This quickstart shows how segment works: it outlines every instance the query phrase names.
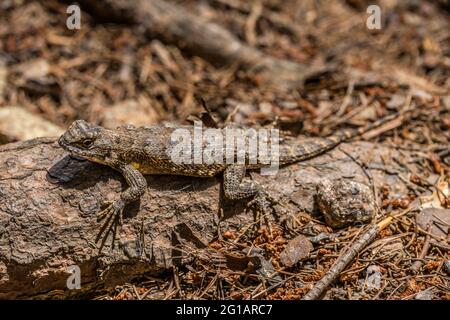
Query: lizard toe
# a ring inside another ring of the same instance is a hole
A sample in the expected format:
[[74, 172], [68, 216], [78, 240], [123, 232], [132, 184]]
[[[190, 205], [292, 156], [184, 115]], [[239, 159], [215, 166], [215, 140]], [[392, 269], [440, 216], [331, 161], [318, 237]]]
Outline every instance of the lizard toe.
[[124, 206], [123, 201], [119, 200], [117, 200], [113, 202], [107, 202], [106, 205], [105, 209], [104, 209], [97, 214], [97, 221], [100, 221], [106, 219], [104, 218], [108, 218], [108, 220], [112, 220], [110, 219], [113, 218], [117, 217], [119, 221], [119, 224], [123, 225], [123, 212]]
[[102, 203], [101, 208], [104, 208], [96, 214], [97, 220], [98, 222], [103, 220], [104, 218], [108, 216], [112, 206], [113, 202], [109, 201], [107, 201]]

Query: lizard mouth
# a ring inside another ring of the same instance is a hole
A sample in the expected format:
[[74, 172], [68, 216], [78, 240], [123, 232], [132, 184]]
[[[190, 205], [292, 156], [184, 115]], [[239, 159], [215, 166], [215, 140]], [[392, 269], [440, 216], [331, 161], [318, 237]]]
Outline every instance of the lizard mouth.
[[60, 137], [58, 141], [59, 144], [63, 149], [71, 154], [81, 157], [88, 160], [96, 162], [100, 162], [103, 158], [101, 155], [96, 152], [92, 150], [86, 150], [67, 144], [64, 138]]

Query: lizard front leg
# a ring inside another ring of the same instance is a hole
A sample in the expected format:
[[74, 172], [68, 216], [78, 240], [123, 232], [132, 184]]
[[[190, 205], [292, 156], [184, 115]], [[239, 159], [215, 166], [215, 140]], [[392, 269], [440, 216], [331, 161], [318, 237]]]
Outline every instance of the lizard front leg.
[[98, 215], [99, 221], [107, 216], [116, 217], [120, 218], [118, 223], [123, 224], [123, 210], [125, 206], [129, 203], [134, 201], [140, 198], [145, 191], [147, 186], [146, 180], [142, 174], [135, 168], [131, 165], [125, 165], [116, 169], [121, 172], [129, 186], [129, 188], [120, 194], [120, 198], [112, 202], [102, 211]]

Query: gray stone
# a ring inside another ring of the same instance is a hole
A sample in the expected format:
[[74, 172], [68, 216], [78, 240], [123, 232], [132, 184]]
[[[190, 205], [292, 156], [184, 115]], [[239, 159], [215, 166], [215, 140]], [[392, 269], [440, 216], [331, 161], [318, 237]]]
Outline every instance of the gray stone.
[[434, 295], [433, 291], [429, 289], [425, 289], [425, 290], [419, 292], [414, 296], [415, 300], [433, 300], [434, 296]]
[[320, 212], [324, 215], [326, 223], [331, 227], [338, 228], [357, 223], [367, 223], [371, 221], [375, 215], [376, 211], [374, 198], [371, 190], [367, 185], [357, 182], [343, 179], [335, 180], [330, 180], [326, 179], [317, 186], [317, 202]]

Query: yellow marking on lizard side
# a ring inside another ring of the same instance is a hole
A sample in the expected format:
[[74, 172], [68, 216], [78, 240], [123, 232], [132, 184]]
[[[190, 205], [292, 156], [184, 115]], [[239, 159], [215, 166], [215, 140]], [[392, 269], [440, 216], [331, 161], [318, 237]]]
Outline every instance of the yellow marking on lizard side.
[[139, 169], [141, 166], [141, 164], [136, 162], [132, 162], [131, 164], [135, 169], [139, 170]]

